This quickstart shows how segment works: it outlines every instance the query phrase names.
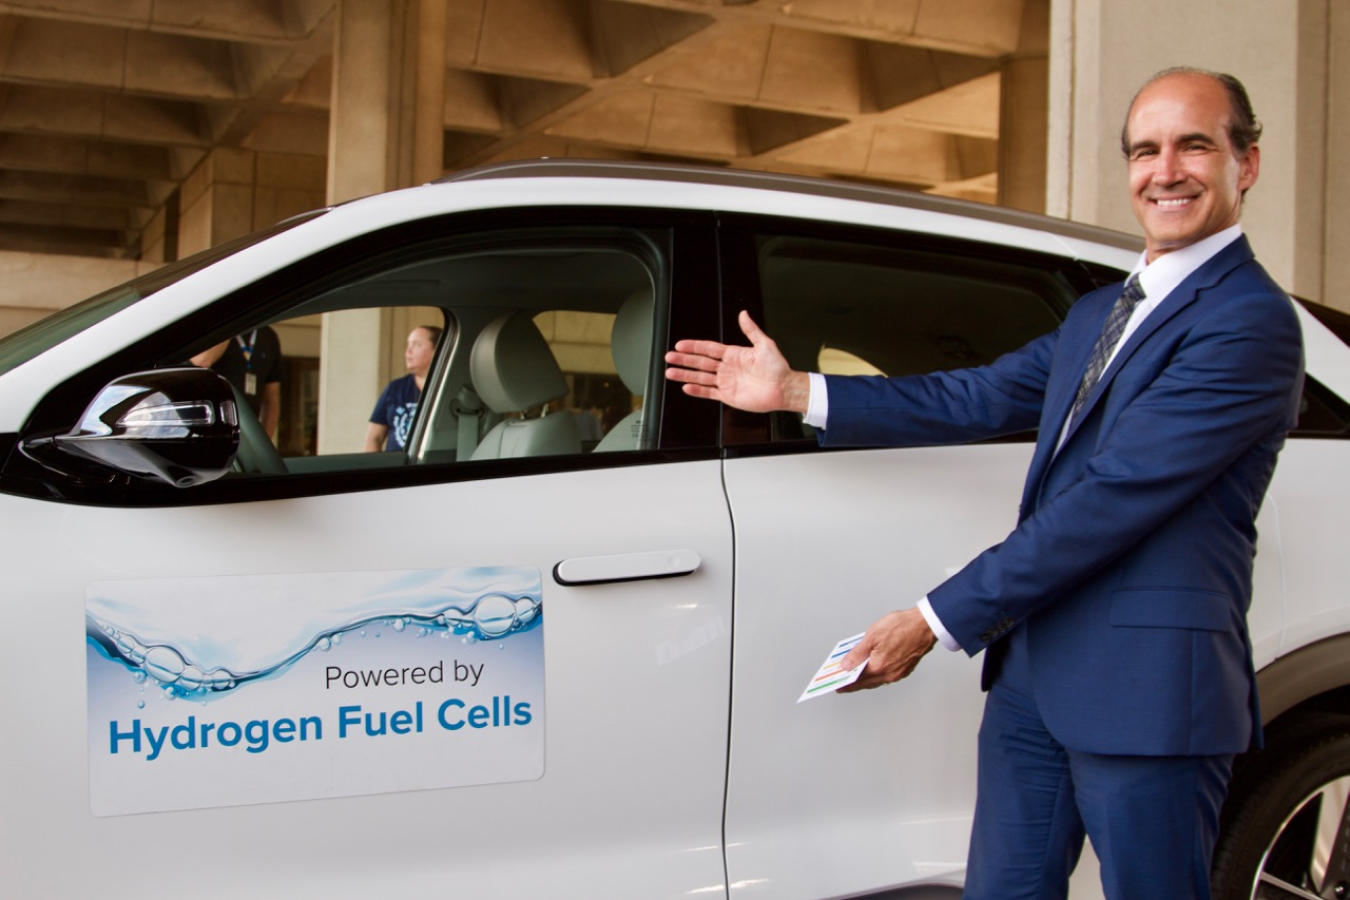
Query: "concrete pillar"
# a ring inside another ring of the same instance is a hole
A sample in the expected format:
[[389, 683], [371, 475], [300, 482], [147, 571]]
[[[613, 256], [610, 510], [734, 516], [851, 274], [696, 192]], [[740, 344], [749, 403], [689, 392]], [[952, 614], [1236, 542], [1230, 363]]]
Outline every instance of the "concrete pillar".
[[210, 152], [185, 180], [180, 190], [179, 209], [179, 249], [181, 256], [187, 256], [244, 235], [253, 230], [254, 171], [255, 155], [252, 151], [221, 148]]
[[1025, 0], [1018, 50], [1003, 62], [1000, 75], [999, 170], [999, 205], [1034, 212], [1045, 212], [1048, 133], [1049, 23], [1050, 0]]
[[329, 140], [328, 201], [332, 204], [393, 188], [392, 148], [396, 143], [398, 86], [395, 82], [398, 54], [393, 41], [403, 36], [395, 21], [406, 6], [404, 0], [339, 0], [333, 58]]
[[[1325, 200], [1326, 228], [1322, 245], [1322, 282], [1321, 301], [1350, 313], [1350, 293], [1339, 288], [1350, 282], [1350, 255], [1337, 250], [1350, 246], [1350, 169], [1335, 162], [1350, 159], [1350, 6], [1342, 2], [1330, 3], [1327, 27], [1327, 75], [1326, 120], [1327, 136]], [[1300, 259], [1300, 274], [1308, 263]]]
[[[334, 48], [329, 140], [328, 199], [331, 204], [393, 188], [393, 147], [397, 142], [396, 37], [403, 37], [394, 20], [405, 5], [401, 0], [339, 0]], [[376, 310], [324, 315], [321, 343], [318, 444], [319, 454], [360, 450], [368, 416], [388, 364], [381, 354], [389, 344], [389, 317]]]
[[[328, 200], [336, 202], [428, 181], [442, 175], [447, 0], [340, 0], [335, 34], [329, 147]], [[401, 372], [401, 350], [406, 337], [406, 323], [389, 310], [367, 310], [325, 316], [321, 344], [318, 447], [320, 453], [359, 451], [373, 403], [393, 371]]]
[[444, 172], [445, 94], [447, 59], [447, 14], [448, 0], [418, 0], [418, 13], [412, 174], [413, 184], [422, 184], [439, 178]]
[[324, 161], [318, 157], [256, 152], [252, 150], [220, 148], [209, 153], [184, 181], [179, 193], [177, 216], [177, 259], [270, 226], [288, 217], [324, 205]]
[[[1341, 109], [1328, 109], [1328, 62], [1333, 44], [1344, 43], [1345, 12], [1327, 0], [1300, 0], [1243, 6], [1239, 16], [1227, 0], [1133, 0], [1129, 5], [1111, 0], [1051, 0], [1050, 139], [1046, 211], [1068, 218], [1138, 232], [1130, 207], [1119, 135], [1129, 103], [1138, 87], [1156, 71], [1180, 64], [1228, 72], [1245, 82], [1264, 130], [1260, 179], [1248, 195], [1242, 223], [1264, 265], [1283, 286], [1310, 299], [1324, 299], [1329, 214], [1328, 192], [1349, 201], [1343, 176], [1328, 172], [1333, 133], [1345, 144], [1345, 99], [1340, 97]], [[1341, 234], [1350, 223], [1336, 226]]]

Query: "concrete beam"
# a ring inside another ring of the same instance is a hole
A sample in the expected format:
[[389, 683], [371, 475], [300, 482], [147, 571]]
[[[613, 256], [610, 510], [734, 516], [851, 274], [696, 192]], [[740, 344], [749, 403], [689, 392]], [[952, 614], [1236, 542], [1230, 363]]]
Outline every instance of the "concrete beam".
[[[860, 39], [903, 44], [977, 56], [996, 57], [1012, 51], [1017, 46], [1023, 0], [943, 0], [936, 2], [917, 0], [791, 0], [787, 2], [760, 2], [724, 7], [718, 10], [719, 21], [755, 21], [800, 29], [821, 31]], [[706, 0], [621, 0], [627, 2], [688, 12], [707, 11]]]
[[480, 16], [472, 33], [476, 39], [467, 60], [462, 59], [466, 49], [465, 36], [457, 33], [471, 17], [450, 13], [448, 29], [447, 65], [535, 77], [546, 80], [592, 82], [600, 73], [592, 52], [589, 7], [587, 0], [484, 0]]
[[192, 103], [108, 94], [91, 90], [59, 90], [55, 88], [10, 84], [0, 111], [0, 131], [61, 135], [90, 138], [110, 138], [131, 143], [170, 144], [205, 147], [210, 143], [200, 126], [197, 106]]
[[16, 224], [0, 221], [0, 240], [8, 247], [19, 249], [26, 248], [33, 252], [45, 252], [58, 247], [78, 247], [82, 253], [99, 256], [124, 250], [128, 245], [129, 234], [123, 231], [81, 228], [65, 226], [48, 227], [28, 223]]
[[[164, 198], [151, 194], [147, 189], [148, 182], [53, 173], [11, 171], [0, 171], [0, 197], [43, 202], [66, 202], [75, 197], [81, 205], [98, 206], [143, 207], [153, 209]], [[174, 184], [166, 183], [160, 187], [172, 190]]]
[[26, 16], [45, 18], [64, 22], [85, 23], [175, 33], [189, 32], [227, 39], [258, 41], [281, 41], [305, 38], [311, 34], [333, 10], [334, 0], [215, 0], [207, 4], [196, 0], [118, 0], [112, 4], [105, 0], [6, 0], [5, 7]]
[[686, 39], [713, 24], [715, 20], [708, 15], [607, 0], [598, 0], [591, 6], [596, 61], [595, 68], [609, 76], [621, 75], [639, 64], [678, 45]]
[[170, 181], [177, 181], [188, 173], [175, 168], [171, 154], [163, 147], [115, 143], [55, 135], [0, 133], [0, 168], [24, 171], [56, 172], [119, 178]]

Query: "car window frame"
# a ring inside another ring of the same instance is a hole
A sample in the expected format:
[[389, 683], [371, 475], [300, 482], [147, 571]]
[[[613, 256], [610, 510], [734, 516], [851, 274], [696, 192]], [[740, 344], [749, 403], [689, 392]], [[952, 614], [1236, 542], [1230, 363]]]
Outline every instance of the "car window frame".
[[[746, 309], [758, 323], [766, 320], [764, 301], [760, 285], [758, 236], [780, 235], [905, 249], [959, 257], [978, 251], [979, 258], [1063, 275], [1075, 297], [1062, 304], [1052, 304], [1052, 311], [1061, 323], [1074, 302], [1089, 290], [1125, 277], [1109, 267], [1090, 264], [1072, 257], [962, 238], [953, 238], [908, 230], [816, 222], [785, 217], [742, 214], [724, 217], [719, 236], [725, 291], [734, 300], [726, 305], [720, 331], [723, 342], [744, 343], [736, 318], [740, 309]], [[724, 444], [728, 458], [836, 451], [847, 448], [823, 448], [811, 437], [786, 440], [775, 436], [772, 415], [749, 413], [725, 407], [723, 413]], [[1033, 431], [997, 438], [982, 443], [1032, 442], [1036, 438]]]
[[[121, 375], [156, 367], [167, 355], [210, 338], [237, 333], [246, 324], [280, 319], [306, 308], [296, 297], [316, 297], [342, 280], [334, 272], [346, 273], [409, 247], [485, 232], [578, 227], [669, 231], [666, 265], [667, 343], [679, 335], [711, 332], [720, 315], [717, 283], [716, 216], [710, 212], [626, 207], [585, 206], [477, 210], [442, 214], [402, 223], [327, 246], [216, 300], [74, 374], [51, 390], [38, 404], [20, 437], [68, 430], [101, 387]], [[663, 369], [659, 347], [653, 354], [649, 383], [662, 391], [653, 449], [507, 460], [435, 462], [247, 478], [228, 478], [182, 490], [123, 475], [103, 484], [60, 478], [15, 451], [0, 469], [0, 491], [56, 501], [105, 506], [144, 507], [207, 505], [392, 489], [425, 485], [713, 458], [718, 455], [718, 422], [715, 405], [689, 397], [659, 376]]]

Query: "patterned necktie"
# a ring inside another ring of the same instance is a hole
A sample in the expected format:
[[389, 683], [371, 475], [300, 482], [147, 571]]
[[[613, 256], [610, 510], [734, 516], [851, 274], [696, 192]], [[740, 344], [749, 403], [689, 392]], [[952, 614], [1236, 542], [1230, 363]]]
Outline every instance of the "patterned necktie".
[[1135, 307], [1145, 296], [1136, 274], [1130, 276], [1107, 318], [1100, 335], [1092, 351], [1086, 371], [1076, 394], [1069, 418], [1070, 423], [1075, 420], [1098, 381], [1120, 338]]

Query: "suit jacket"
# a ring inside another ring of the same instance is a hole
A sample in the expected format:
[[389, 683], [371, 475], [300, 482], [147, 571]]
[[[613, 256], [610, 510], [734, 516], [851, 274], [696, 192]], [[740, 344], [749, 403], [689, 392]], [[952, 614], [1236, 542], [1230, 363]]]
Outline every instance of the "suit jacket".
[[1057, 443], [1092, 348], [1121, 285], [1095, 290], [1076, 303], [1059, 329], [983, 367], [900, 379], [829, 377], [829, 423], [821, 441], [831, 445], [911, 445], [953, 443], [1039, 428], [1015, 531], [928, 594], [935, 613], [969, 655], [986, 649], [984, 687], [996, 680], [1008, 632], [1025, 628], [1035, 697], [1050, 733], [1066, 747], [1089, 752], [1138, 755], [1193, 755], [1241, 752], [1260, 732], [1247, 621], [1256, 539], [1254, 522], [1287, 432], [1295, 424], [1302, 386], [1301, 336], [1291, 301], [1255, 260], [1246, 238], [1238, 238], [1185, 279], [1124, 343], [1056, 454]]

